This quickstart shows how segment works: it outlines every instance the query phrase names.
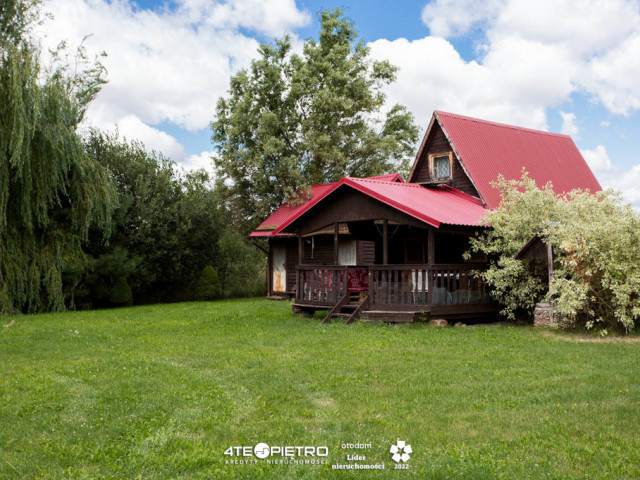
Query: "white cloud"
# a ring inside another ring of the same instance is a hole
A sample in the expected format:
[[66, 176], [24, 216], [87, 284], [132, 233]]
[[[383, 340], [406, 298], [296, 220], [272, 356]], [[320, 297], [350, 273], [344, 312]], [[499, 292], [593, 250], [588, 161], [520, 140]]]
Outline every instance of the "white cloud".
[[[640, 108], [640, 11], [636, 0], [539, 0], [534, 3], [517, 0], [433, 0], [424, 7], [422, 17], [432, 36], [410, 42], [404, 39], [375, 41], [371, 44], [373, 54], [378, 58], [387, 58], [400, 67], [397, 83], [388, 89], [391, 100], [407, 104], [423, 125], [433, 109], [439, 108], [534, 128], [547, 128], [547, 109], [559, 107], [575, 93], [584, 93], [598, 100], [612, 113], [628, 115]], [[471, 62], [463, 60], [448, 39], [472, 33], [479, 57]], [[564, 126], [577, 125], [575, 118]]]
[[[521, 63], [517, 68], [508, 68], [513, 62], [512, 54], [507, 51], [491, 53], [484, 64], [462, 59], [451, 43], [444, 39], [436, 37], [427, 37], [409, 42], [405, 38], [392, 41], [378, 40], [370, 44], [372, 56], [379, 59], [389, 59], [400, 68], [396, 82], [387, 88], [390, 103], [398, 102], [408, 106], [415, 115], [420, 125], [427, 125], [432, 111], [438, 109], [534, 128], [545, 129], [547, 125], [544, 105], [560, 101], [571, 87], [563, 74], [539, 68], [536, 63]], [[540, 46], [521, 43], [518, 55], [526, 56], [531, 51], [536, 51]], [[559, 53], [549, 50], [546, 57], [553, 60]]]
[[591, 60], [586, 68], [586, 73], [582, 83], [610, 112], [627, 116], [635, 111], [640, 110], [640, 72], [640, 31], [636, 31], [633, 35], [615, 47]]
[[212, 175], [214, 171], [213, 166], [213, 158], [216, 152], [212, 151], [204, 151], [199, 154], [195, 154], [189, 155], [185, 161], [180, 164], [186, 169], [191, 170], [204, 169]]
[[607, 187], [621, 191], [625, 200], [637, 209], [640, 209], [640, 163], [622, 174], [613, 176], [607, 179], [603, 185]]
[[561, 129], [561, 133], [571, 136], [575, 141], [578, 137], [579, 133], [579, 128], [576, 124], [576, 115], [573, 113], [571, 113], [560, 111], [560, 114], [563, 120]]
[[427, 4], [422, 11], [422, 20], [429, 28], [432, 35], [439, 36], [445, 38], [462, 35], [466, 33], [474, 27], [481, 23], [485, 23], [491, 19], [497, 16], [500, 9], [505, 4], [504, 0], [435, 0]]
[[[188, 157], [183, 145], [178, 142], [174, 137], [156, 128], [150, 126], [141, 121], [137, 116], [131, 114], [124, 117], [116, 123], [117, 130], [122, 137], [128, 141], [135, 140], [142, 142], [149, 151], [155, 151], [175, 161], [181, 162]], [[108, 128], [102, 128], [105, 130], [111, 130]]]
[[504, 0], [504, 6], [489, 29], [489, 37], [500, 36], [519, 36], [548, 45], [557, 45], [577, 55], [591, 55], [613, 48], [638, 29], [640, 22], [637, 2], [633, 0], [539, 0], [534, 3], [515, 0]]
[[591, 150], [585, 149], [581, 150], [581, 153], [587, 163], [595, 175], [607, 173], [612, 171], [613, 167], [605, 147], [602, 145], [598, 145], [595, 149]]
[[70, 45], [78, 45], [86, 35], [91, 35], [84, 43], [89, 53], [107, 52], [108, 56], [103, 63], [107, 69], [109, 82], [88, 110], [87, 123], [107, 129], [118, 123], [122, 136], [144, 140], [153, 149], [161, 150], [168, 156], [179, 156], [174, 160], [185, 160], [186, 154], [175, 139], [151, 126], [167, 121], [194, 132], [206, 128], [212, 119], [217, 99], [226, 93], [230, 76], [256, 57], [258, 42], [238, 29], [250, 30], [268, 35], [278, 35], [306, 24], [310, 21], [308, 13], [298, 9], [293, 0], [178, 0], [175, 9], [164, 8], [156, 11], [140, 9], [127, 0], [50, 0], [45, 3], [45, 10], [53, 14], [55, 19], [43, 23], [40, 33], [45, 35], [43, 46], [45, 51], [66, 39]]
[[598, 145], [593, 150], [584, 149], [580, 151], [584, 158], [603, 188], [610, 188], [621, 192], [625, 201], [629, 203], [637, 209], [640, 209], [640, 164], [635, 165], [631, 169], [624, 171], [612, 164], [606, 149], [603, 145]]
[[306, 25], [312, 20], [308, 12], [298, 10], [294, 0], [231, 0], [216, 2], [208, 0], [184, 0], [185, 6], [190, 15], [196, 15], [193, 21], [197, 21], [197, 15], [206, 18], [206, 23], [216, 28], [223, 26], [228, 29], [247, 28], [274, 37], [278, 37], [294, 28]]

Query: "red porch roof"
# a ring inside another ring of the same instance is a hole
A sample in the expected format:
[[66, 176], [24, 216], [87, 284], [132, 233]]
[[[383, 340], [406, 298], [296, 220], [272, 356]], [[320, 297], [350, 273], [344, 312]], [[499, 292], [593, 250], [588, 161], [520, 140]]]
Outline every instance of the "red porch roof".
[[[297, 217], [300, 213], [316, 203], [337, 185], [338, 181], [332, 183], [320, 184], [310, 186], [311, 192], [311, 196], [309, 200], [299, 205], [291, 205], [286, 202], [277, 209], [248, 236], [253, 237], [270, 237], [275, 235], [274, 232], [279, 227], [288, 221]], [[404, 183], [404, 180], [401, 175], [397, 173], [382, 175], [368, 178], [387, 183], [389, 182]], [[281, 236], [286, 236], [290, 234], [278, 234]]]
[[273, 231], [274, 235], [279, 233], [328, 195], [339, 188], [344, 186], [352, 188], [421, 221], [438, 228], [441, 224], [476, 226], [485, 215], [486, 211], [480, 200], [453, 189], [449, 188], [444, 189], [423, 187], [416, 184], [387, 182], [378, 180], [344, 177], [314, 202], [308, 202], [298, 212]]
[[600, 191], [601, 187], [572, 140], [569, 136], [491, 122], [440, 111], [436, 111], [434, 115], [445, 132], [462, 164], [488, 208], [496, 208], [500, 202], [500, 193], [490, 185], [501, 174], [509, 180], [521, 178], [523, 167], [540, 187], [551, 180], [555, 193], [564, 193], [577, 188], [588, 189], [592, 192]]

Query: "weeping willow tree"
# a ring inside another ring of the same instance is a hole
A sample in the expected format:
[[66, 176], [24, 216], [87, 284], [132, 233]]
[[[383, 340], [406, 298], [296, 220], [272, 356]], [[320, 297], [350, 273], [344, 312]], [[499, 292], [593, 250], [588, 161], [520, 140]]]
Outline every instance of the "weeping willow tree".
[[81, 50], [69, 63], [69, 57], [58, 51], [50, 68], [40, 66], [38, 48], [32, 36], [31, 28], [39, 18], [39, 0], [3, 0], [0, 4], [0, 314], [21, 312], [60, 311], [67, 307], [74, 283], [86, 268], [87, 263], [82, 247], [92, 229], [108, 235], [112, 212], [116, 202], [115, 190], [107, 172], [87, 155], [76, 131], [90, 102], [94, 99], [103, 83], [103, 67], [98, 63], [89, 61]]

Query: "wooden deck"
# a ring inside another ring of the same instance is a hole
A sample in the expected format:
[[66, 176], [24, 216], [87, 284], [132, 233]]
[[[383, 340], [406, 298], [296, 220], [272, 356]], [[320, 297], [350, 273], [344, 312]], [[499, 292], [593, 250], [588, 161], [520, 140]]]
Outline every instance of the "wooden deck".
[[[423, 265], [376, 265], [351, 267], [334, 265], [326, 266], [297, 266], [296, 296], [293, 311], [299, 313], [309, 313], [319, 310], [333, 311], [336, 307], [349, 308], [349, 304], [344, 302], [345, 296], [351, 294], [351, 306], [355, 309], [359, 304], [353, 297], [359, 293], [361, 300], [367, 298], [366, 308], [360, 308], [359, 315], [365, 320], [390, 321], [403, 322], [429, 318], [470, 318], [495, 314], [498, 306], [492, 302], [485, 286], [474, 273], [483, 266], [466, 264]], [[367, 280], [363, 286], [361, 277], [353, 286], [350, 269], [360, 269], [367, 268]]]

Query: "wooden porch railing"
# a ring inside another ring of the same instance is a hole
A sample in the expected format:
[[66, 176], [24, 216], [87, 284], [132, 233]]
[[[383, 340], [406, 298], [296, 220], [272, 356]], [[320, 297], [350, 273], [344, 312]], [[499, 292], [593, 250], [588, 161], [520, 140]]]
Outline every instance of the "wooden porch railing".
[[296, 301], [311, 304], [333, 304], [338, 302], [347, 292], [347, 266], [297, 266]]
[[430, 304], [428, 292], [429, 292], [429, 270], [427, 265], [375, 265], [369, 267], [369, 296], [372, 305], [419, 305], [426, 306]]
[[452, 264], [429, 265], [374, 265], [369, 267], [369, 295], [372, 305], [391, 306], [406, 306], [459, 305], [489, 303], [490, 299], [486, 287], [482, 281], [474, 275], [474, 271], [481, 269], [482, 265]]
[[487, 303], [492, 302], [486, 286], [482, 280], [474, 273], [483, 269], [483, 265], [459, 264], [452, 264], [450, 265], [433, 265], [431, 271], [431, 276], [433, 287], [433, 298], [432, 305], [458, 305]]
[[[372, 265], [368, 267], [368, 292], [371, 308], [382, 307], [426, 307], [439, 306], [474, 305], [487, 303], [491, 301], [484, 283], [473, 273], [484, 266], [469, 264], [438, 264], [430, 266], [421, 263], [420, 265]], [[347, 266], [297, 266], [296, 301], [300, 303], [328, 305], [337, 303], [347, 292]]]

